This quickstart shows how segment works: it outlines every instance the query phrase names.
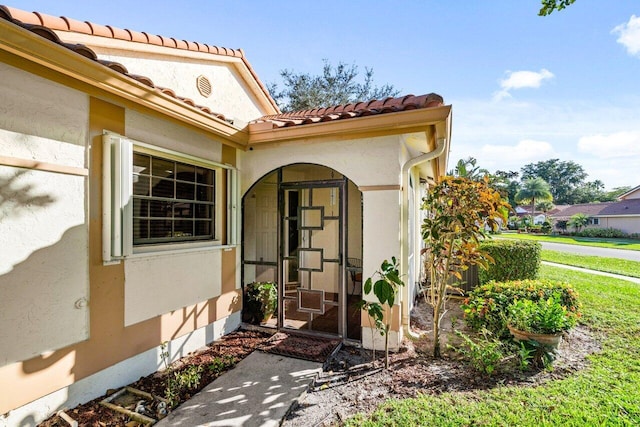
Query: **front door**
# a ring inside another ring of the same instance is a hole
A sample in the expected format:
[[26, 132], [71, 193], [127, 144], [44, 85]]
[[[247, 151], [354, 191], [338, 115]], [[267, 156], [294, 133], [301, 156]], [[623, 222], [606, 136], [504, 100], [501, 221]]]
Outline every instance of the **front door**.
[[279, 201], [282, 221], [280, 242], [281, 246], [280, 293], [280, 324], [282, 328], [344, 336], [346, 328], [345, 323], [345, 305], [343, 287], [345, 276], [343, 258], [344, 248], [343, 208], [344, 180], [280, 184]]

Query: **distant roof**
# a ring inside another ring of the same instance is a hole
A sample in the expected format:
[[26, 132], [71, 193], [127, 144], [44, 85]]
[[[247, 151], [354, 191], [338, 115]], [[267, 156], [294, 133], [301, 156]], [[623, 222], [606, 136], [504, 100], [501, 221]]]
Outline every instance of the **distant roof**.
[[609, 202], [595, 203], [571, 205], [557, 213], [552, 214], [551, 216], [556, 219], [560, 219], [569, 218], [576, 214], [581, 213], [591, 217], [600, 216], [638, 215], [640, 215], [640, 199], [629, 199], [616, 202]]
[[618, 196], [618, 200], [626, 199], [627, 197], [628, 196], [636, 192], [640, 192], [640, 185], [639, 185], [622, 194]]
[[360, 117], [426, 108], [444, 106], [444, 100], [440, 95], [433, 93], [418, 96], [410, 95], [399, 97], [389, 97], [384, 99], [353, 103], [323, 108], [284, 113], [275, 115], [269, 115], [253, 121], [251, 123], [271, 123], [274, 128], [279, 128], [296, 126]]

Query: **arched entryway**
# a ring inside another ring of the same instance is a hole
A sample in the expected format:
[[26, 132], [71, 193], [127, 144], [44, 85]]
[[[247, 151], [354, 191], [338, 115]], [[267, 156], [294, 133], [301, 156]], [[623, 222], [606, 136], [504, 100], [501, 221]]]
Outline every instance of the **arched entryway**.
[[313, 164], [294, 164], [277, 169], [264, 176], [249, 189], [243, 198], [243, 241], [242, 248], [243, 286], [256, 281], [271, 281], [278, 284], [278, 314], [264, 325], [276, 328], [336, 336], [349, 340], [361, 340], [361, 324], [360, 311], [354, 306], [362, 297], [362, 194], [353, 182], [333, 169]]

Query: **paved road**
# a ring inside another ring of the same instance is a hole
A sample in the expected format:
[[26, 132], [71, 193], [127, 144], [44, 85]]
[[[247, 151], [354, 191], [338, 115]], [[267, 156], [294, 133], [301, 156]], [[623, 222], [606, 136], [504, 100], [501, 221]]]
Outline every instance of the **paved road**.
[[640, 261], [640, 251], [636, 251], [620, 249], [603, 248], [597, 247], [575, 245], [545, 242], [540, 242], [543, 249], [558, 251], [582, 255], [588, 255], [623, 259], [636, 261]]

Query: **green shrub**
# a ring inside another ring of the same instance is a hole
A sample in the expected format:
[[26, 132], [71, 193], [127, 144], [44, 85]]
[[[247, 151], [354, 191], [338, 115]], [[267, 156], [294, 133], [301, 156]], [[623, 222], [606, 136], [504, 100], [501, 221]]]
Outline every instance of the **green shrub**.
[[506, 240], [488, 240], [481, 243], [480, 249], [485, 251], [494, 259], [495, 263], [490, 263], [487, 269], [479, 268], [478, 276], [480, 285], [491, 281], [506, 281], [511, 280], [534, 279], [537, 277], [541, 258], [541, 247], [538, 242], [530, 241]]
[[575, 234], [578, 236], [585, 237], [608, 238], [626, 238], [630, 236], [628, 234], [618, 229], [612, 228], [587, 228]]
[[460, 331], [455, 331], [456, 335], [463, 339], [463, 344], [457, 347], [452, 347], [455, 351], [465, 357], [473, 368], [480, 373], [490, 377], [497, 372], [498, 365], [504, 357], [503, 343], [498, 339], [493, 337], [490, 332], [484, 330], [478, 338], [474, 340]]
[[474, 289], [464, 301], [462, 307], [466, 324], [474, 330], [487, 329], [499, 337], [508, 337], [509, 333], [506, 326], [509, 313], [509, 306], [516, 301], [525, 299], [536, 302], [554, 297], [557, 297], [561, 304], [567, 311], [579, 316], [579, 304], [577, 293], [566, 283], [544, 280], [520, 280], [505, 282], [490, 282]]
[[516, 301], [508, 307], [509, 316], [508, 314], [509, 323], [513, 328], [522, 331], [539, 334], [557, 334], [571, 329], [577, 323], [577, 313], [572, 312], [560, 303], [559, 298], [556, 296], [546, 299], [542, 299], [536, 302], [528, 299], [520, 299]]

